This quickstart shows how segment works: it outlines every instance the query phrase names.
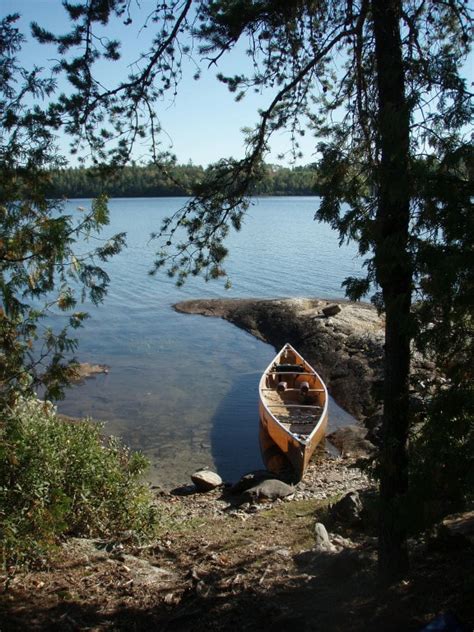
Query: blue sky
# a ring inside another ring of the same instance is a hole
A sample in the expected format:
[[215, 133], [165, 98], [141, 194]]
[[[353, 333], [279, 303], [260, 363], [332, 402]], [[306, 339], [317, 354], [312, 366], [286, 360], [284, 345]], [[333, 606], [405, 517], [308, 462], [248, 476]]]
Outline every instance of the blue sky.
[[[218, 70], [203, 72], [200, 81], [193, 80], [194, 66], [189, 63], [185, 69], [185, 75], [174, 101], [165, 101], [160, 105], [159, 116], [162, 126], [166, 133], [162, 138], [164, 147], [169, 148], [176, 154], [179, 162], [185, 163], [191, 160], [195, 164], [207, 165], [223, 157], [242, 157], [244, 153], [242, 127], [252, 127], [258, 119], [258, 109], [266, 108], [272, 99], [270, 91], [265, 95], [251, 94], [237, 104], [226, 86], [215, 79], [217, 71], [234, 73], [249, 64], [243, 48], [220, 62]], [[54, 47], [38, 45], [29, 35], [29, 25], [33, 20], [56, 33], [67, 30], [67, 17], [60, 0], [1, 0], [2, 15], [17, 12], [21, 14], [20, 28], [27, 38], [22, 54], [22, 59], [27, 66], [36, 65], [47, 67], [55, 56]], [[136, 59], [141, 51], [145, 50], [151, 28], [138, 34], [136, 29], [128, 28], [114, 22], [113, 37], [123, 41], [124, 58], [130, 61]], [[289, 135], [283, 133], [275, 136], [269, 162], [289, 163], [290, 159], [279, 161], [276, 156], [289, 150]], [[107, 65], [107, 78], [112, 81], [120, 79], [127, 71], [125, 66], [119, 63]], [[305, 156], [301, 163], [312, 162], [313, 144], [309, 138], [305, 139]], [[141, 0], [142, 17], [149, 4], [150, 10], [155, 0]]]
[[[175, 153], [179, 162], [185, 163], [189, 160], [196, 164], [206, 165], [224, 157], [243, 157], [244, 151], [242, 128], [253, 126], [258, 119], [258, 109], [265, 109], [271, 101], [273, 95], [268, 91], [263, 94], [250, 94], [237, 104], [225, 86], [214, 78], [217, 70], [202, 73], [202, 77], [198, 82], [192, 79], [196, 67], [190, 64], [185, 67], [185, 75], [174, 101], [168, 100], [160, 104], [158, 113], [161, 124], [166, 134], [162, 136], [163, 147]], [[67, 15], [60, 0], [0, 0], [1, 14], [17, 12], [22, 15], [20, 26], [28, 40], [23, 50], [22, 59], [27, 66], [36, 65], [48, 67], [55, 56], [54, 47], [41, 46], [34, 42], [29, 34], [29, 25], [33, 20], [57, 33], [68, 29]], [[124, 58], [129, 63], [137, 58], [140, 52], [146, 49], [153, 30], [126, 27], [114, 20], [112, 37], [123, 41]], [[290, 163], [290, 144], [288, 132], [274, 135], [271, 154], [267, 158], [267, 162]], [[247, 68], [249, 63], [242, 46], [220, 61], [218, 72], [233, 74]], [[109, 64], [102, 80], [115, 83], [127, 74], [127, 66], [120, 63]], [[314, 141], [309, 133], [301, 141], [301, 148], [304, 154], [301, 164], [314, 161]], [[156, 0], [141, 0], [139, 10], [134, 3], [137, 25], [155, 4]], [[467, 67], [468, 76], [473, 80], [472, 57]], [[284, 161], [278, 160], [277, 155], [285, 152], [289, 155]], [[141, 152], [139, 147], [136, 155], [137, 159]]]

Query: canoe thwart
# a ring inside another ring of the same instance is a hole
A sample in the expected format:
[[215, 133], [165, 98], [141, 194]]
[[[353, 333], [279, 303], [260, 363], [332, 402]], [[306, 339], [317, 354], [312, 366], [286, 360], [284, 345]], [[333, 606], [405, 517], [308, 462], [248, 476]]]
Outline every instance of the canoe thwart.
[[[325, 393], [324, 389], [320, 388], [311, 388], [307, 390], [309, 391], [307, 392], [318, 392]], [[300, 392], [300, 388], [286, 388], [285, 391], [288, 392]], [[266, 391], [270, 392], [272, 391], [274, 392], [278, 389], [272, 388], [262, 388], [261, 391]]]
[[303, 365], [295, 364], [274, 364], [272, 368], [275, 372], [282, 373], [304, 373], [305, 368]]
[[[315, 373], [309, 372], [293, 371], [295, 372], [286, 371], [285, 373], [288, 375], [303, 375], [314, 376], [317, 374]], [[277, 371], [272, 371], [274, 370], [267, 372], [266, 375], [279, 375], [283, 372]]]
[[268, 408], [272, 408], [276, 407], [281, 408], [299, 408], [322, 409], [322, 407], [317, 405], [295, 404], [288, 404], [283, 402], [280, 404], [277, 403], [273, 404], [273, 403], [268, 405]]

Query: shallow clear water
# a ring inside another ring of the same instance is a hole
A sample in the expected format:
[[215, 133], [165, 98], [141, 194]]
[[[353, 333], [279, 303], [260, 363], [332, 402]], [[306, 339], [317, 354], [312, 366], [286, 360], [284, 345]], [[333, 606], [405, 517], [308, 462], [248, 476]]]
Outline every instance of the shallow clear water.
[[[281, 297], [314, 296], [330, 298], [342, 297], [341, 283], [345, 277], [360, 272], [360, 263], [354, 247], [339, 247], [337, 236], [329, 227], [312, 221], [318, 202], [317, 198], [259, 198], [251, 208], [241, 231], [229, 237], [230, 256], [226, 267], [234, 285], [227, 292], [221, 284], [194, 279], [179, 289], [164, 275], [150, 277], [147, 273], [153, 260], [154, 244], [149, 242], [150, 233], [159, 228], [162, 218], [179, 208], [183, 200], [178, 198], [139, 199], [116, 199], [111, 201], [111, 225], [107, 232], [127, 231], [127, 249], [106, 266], [112, 280], [106, 302], [98, 308], [90, 307], [91, 317], [80, 334], [79, 361], [108, 364], [111, 371], [71, 389], [58, 410], [73, 416], [91, 416], [106, 423], [106, 432], [121, 436], [132, 448], [142, 450], [152, 462], [150, 479], [168, 488], [189, 481], [189, 476], [197, 467], [207, 465], [217, 469], [225, 480], [236, 480], [242, 473], [262, 466], [258, 445], [258, 378], [275, 353], [273, 348], [223, 320], [176, 313], [171, 306], [181, 300], [204, 297]], [[350, 417], [331, 401], [330, 426], [350, 424]], [[75, 200], [73, 206], [87, 206], [87, 201]]]

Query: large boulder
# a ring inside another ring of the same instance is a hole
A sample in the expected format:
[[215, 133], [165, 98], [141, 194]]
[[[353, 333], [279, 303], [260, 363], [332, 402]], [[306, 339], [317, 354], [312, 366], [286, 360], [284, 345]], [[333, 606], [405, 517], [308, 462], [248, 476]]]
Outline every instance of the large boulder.
[[274, 479], [274, 475], [267, 470], [256, 470], [246, 474], [242, 476], [240, 480], [236, 483], [229, 489], [229, 493], [237, 495], [237, 494], [241, 494], [247, 490], [255, 486], [264, 480], [270, 479]]
[[334, 316], [341, 312], [341, 307], [337, 304], [333, 303], [335, 304], [330, 304], [322, 308], [322, 313], [327, 317]]
[[277, 479], [266, 479], [257, 485], [245, 491], [243, 495], [251, 501], [255, 501], [259, 502], [266, 501], [272, 501], [284, 498], [294, 493], [295, 490], [293, 486], [287, 484]]
[[444, 518], [441, 523], [437, 526], [436, 533], [438, 540], [443, 543], [454, 548], [474, 547], [474, 511], [450, 515]]
[[362, 502], [358, 493], [359, 492], [350, 492], [334, 505], [331, 510], [331, 516], [336, 520], [350, 526], [358, 524], [361, 520], [361, 516], [363, 508]]
[[205, 492], [215, 489], [223, 484], [222, 478], [216, 473], [206, 468], [201, 468], [203, 469], [198, 470], [191, 475], [191, 479], [195, 486], [198, 491]]
[[366, 457], [373, 454], [375, 447], [367, 438], [368, 429], [354, 424], [343, 427], [327, 435], [327, 439], [341, 452], [342, 456], [361, 457]]

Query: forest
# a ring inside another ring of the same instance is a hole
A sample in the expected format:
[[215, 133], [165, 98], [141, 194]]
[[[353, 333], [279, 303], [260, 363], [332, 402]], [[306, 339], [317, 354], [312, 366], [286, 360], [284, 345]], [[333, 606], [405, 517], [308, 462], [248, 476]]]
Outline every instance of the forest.
[[[112, 197], [147, 197], [186, 196], [191, 195], [194, 187], [205, 179], [207, 169], [202, 166], [189, 163], [185, 165], [173, 164], [166, 168], [151, 165], [143, 166], [126, 166], [112, 173], [100, 173], [93, 169], [80, 167], [60, 169], [51, 173], [51, 185], [49, 191], [50, 197], [79, 198], [96, 197], [102, 193]], [[251, 191], [252, 195], [272, 195], [276, 196], [291, 195], [318, 195], [317, 172], [315, 165], [289, 168], [271, 164], [264, 166], [262, 179], [255, 183]]]

